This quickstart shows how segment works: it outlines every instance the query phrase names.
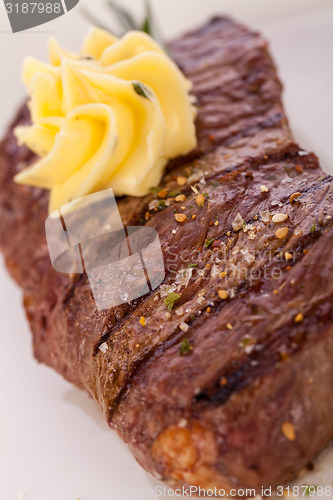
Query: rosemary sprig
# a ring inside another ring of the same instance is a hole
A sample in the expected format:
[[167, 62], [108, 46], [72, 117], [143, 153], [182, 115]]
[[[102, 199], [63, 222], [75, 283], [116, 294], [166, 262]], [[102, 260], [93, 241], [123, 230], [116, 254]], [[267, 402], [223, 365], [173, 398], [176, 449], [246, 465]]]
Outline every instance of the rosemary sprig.
[[112, 31], [115, 36], [122, 36], [119, 34], [114, 32], [114, 30], [110, 30], [110, 28], [100, 21], [100, 19], [93, 15], [90, 11], [83, 7], [81, 7], [80, 10], [81, 15], [91, 24], [108, 31]]
[[136, 18], [130, 11], [115, 0], [106, 0], [106, 6], [109, 10], [119, 25], [120, 30], [116, 32], [108, 26], [88, 10], [82, 7], [81, 8], [81, 13], [87, 20], [89, 22], [99, 27], [110, 31], [120, 38], [122, 36], [127, 32], [131, 30], [137, 30], [145, 32], [153, 38], [167, 51], [162, 38], [161, 33], [154, 18], [151, 5], [149, 0], [145, 0], [145, 16], [143, 21]]
[[162, 35], [158, 25], [153, 14], [152, 8], [149, 0], [145, 0], [145, 18], [142, 25], [141, 30], [153, 37], [159, 45], [163, 47], [166, 52], [168, 51], [164, 44]]
[[138, 25], [137, 21], [130, 11], [129, 11], [118, 3], [113, 0], [108, 0], [107, 5], [111, 10], [115, 16], [123, 30], [126, 31], [138, 29]]

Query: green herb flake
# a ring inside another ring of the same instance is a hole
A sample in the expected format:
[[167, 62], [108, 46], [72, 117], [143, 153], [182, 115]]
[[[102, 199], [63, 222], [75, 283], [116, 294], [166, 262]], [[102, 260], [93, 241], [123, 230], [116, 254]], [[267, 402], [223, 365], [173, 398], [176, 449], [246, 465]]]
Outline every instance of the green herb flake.
[[311, 227], [310, 229], [310, 233], [314, 233], [316, 229], [316, 223], [314, 222]]
[[205, 198], [209, 196], [209, 194], [208, 193], [204, 193], [201, 195], [205, 197]]
[[160, 187], [152, 187], [148, 190], [153, 193], [157, 193], [161, 190]]
[[132, 82], [132, 85], [136, 93], [140, 96], [145, 98], [149, 100], [149, 97], [147, 89], [146, 89], [142, 83], [138, 82]]
[[141, 30], [156, 39], [157, 39], [158, 43], [160, 42], [159, 37], [160, 39], [160, 35], [155, 33], [156, 31], [156, 25], [150, 3], [150, 1], [146, 0], [145, 4], [145, 17], [142, 23]]
[[164, 303], [167, 307], [169, 311], [172, 311], [174, 304], [180, 297], [180, 295], [174, 292], [172, 292], [165, 298]]
[[304, 495], [309, 496], [314, 496], [317, 490], [317, 486], [312, 485], [308, 485], [305, 487], [304, 494]]
[[187, 268], [189, 269], [194, 268], [199, 264], [195, 263], [191, 263], [193, 264], [189, 264]]
[[166, 204], [164, 200], [163, 200], [159, 201], [159, 202], [156, 207], [158, 211], [159, 210], [164, 210], [162, 209], [166, 208]]
[[145, 16], [143, 20], [138, 18], [131, 13], [132, 12], [122, 6], [120, 0], [106, 0], [106, 5], [110, 10], [110, 12], [114, 18], [119, 28], [115, 33], [113, 28], [104, 23], [100, 18], [92, 14], [89, 9], [81, 8], [81, 13], [89, 22], [89, 23], [97, 26], [107, 31], [111, 31], [119, 38], [123, 36], [126, 33], [132, 30], [140, 30], [147, 33], [155, 39], [159, 45], [163, 47], [166, 52], [168, 52], [168, 48], [164, 45], [162, 36], [155, 21], [151, 5], [149, 0], [146, 0], [145, 4]]
[[214, 242], [214, 238], [210, 239], [207, 239], [204, 244], [205, 248], [209, 248], [210, 245]]
[[188, 339], [187, 340], [186, 338], [182, 340], [179, 350], [179, 354], [183, 356], [189, 354], [190, 351], [193, 350], [193, 347], [191, 343]]
[[172, 198], [174, 198], [179, 195], [182, 194], [180, 191], [173, 191], [169, 193], [169, 197]]
[[142, 27], [142, 31], [148, 34], [149, 35], [151, 35], [150, 18], [146, 17], [143, 22]]

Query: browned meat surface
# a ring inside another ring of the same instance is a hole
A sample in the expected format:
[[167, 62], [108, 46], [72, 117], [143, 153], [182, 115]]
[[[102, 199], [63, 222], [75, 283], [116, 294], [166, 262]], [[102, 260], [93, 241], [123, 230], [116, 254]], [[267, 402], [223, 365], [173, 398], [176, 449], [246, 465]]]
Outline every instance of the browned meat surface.
[[[281, 102], [281, 86], [263, 37], [225, 18], [218, 18], [171, 44], [175, 60], [193, 82], [199, 108], [197, 124], [198, 148], [191, 156], [171, 162], [161, 187], [186, 194], [186, 200], [157, 210], [153, 208], [157, 193], [142, 199], [119, 199], [119, 207], [124, 224], [146, 224], [158, 230], [164, 254], [167, 275], [162, 286], [143, 298], [109, 310], [97, 312], [86, 275], [62, 275], [51, 269], [44, 233], [44, 222], [47, 215], [47, 192], [13, 184], [13, 174], [35, 159], [27, 149], [18, 147], [12, 133], [13, 126], [29, 119], [26, 107], [21, 110], [0, 146], [0, 167], [1, 248], [11, 274], [24, 290], [24, 303], [33, 334], [35, 358], [51, 366], [71, 382], [87, 390], [99, 403], [109, 424], [116, 429], [143, 467], [171, 485], [186, 484], [224, 488], [282, 484], [295, 476], [333, 437], [333, 399], [330, 392], [333, 380], [333, 279], [332, 178], [323, 174], [315, 154], [307, 154], [294, 144]], [[164, 303], [166, 293], [176, 291], [180, 296], [170, 313]], [[203, 208], [198, 208], [191, 186], [206, 194]], [[188, 215], [184, 223], [175, 222], [174, 210]], [[287, 214], [284, 222], [272, 222], [273, 214]], [[98, 347], [106, 341], [108, 348], [104, 353]], [[186, 177], [186, 184], [179, 186], [179, 177]], [[290, 196], [298, 191], [299, 195], [291, 203]], [[242, 216], [239, 226], [235, 222], [238, 213]], [[138, 321], [144, 316], [145, 327]]]

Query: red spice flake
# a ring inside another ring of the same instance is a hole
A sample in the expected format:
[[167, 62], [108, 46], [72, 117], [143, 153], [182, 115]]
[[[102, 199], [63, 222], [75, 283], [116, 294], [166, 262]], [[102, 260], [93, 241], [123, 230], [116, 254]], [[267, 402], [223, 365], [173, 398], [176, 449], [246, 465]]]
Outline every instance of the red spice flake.
[[296, 165], [295, 168], [296, 172], [301, 174], [302, 172], [303, 174], [303, 167], [300, 165]]
[[284, 256], [287, 261], [292, 259], [293, 257], [293, 255], [289, 252], [285, 252]]
[[199, 208], [203, 208], [203, 207], [205, 203], [205, 197], [203, 195], [199, 194], [196, 197], [196, 203]]
[[218, 290], [218, 295], [220, 299], [225, 300], [229, 297], [229, 295], [228, 291], [221, 289], [222, 290]]
[[142, 315], [139, 321], [142, 326], [145, 326], [146, 322], [144, 315], [143, 317]]
[[185, 222], [187, 218], [185, 214], [182, 214], [176, 213], [175, 216], [176, 221], [180, 223]]
[[294, 192], [290, 197], [290, 203], [293, 203], [296, 199], [303, 195], [301, 194], [303, 193], [298, 192]]
[[239, 172], [237, 171], [232, 171], [225, 174], [225, 175], [219, 178], [219, 181], [222, 182], [229, 182], [235, 179], [236, 179], [239, 174]]
[[249, 88], [249, 89], [251, 93], [255, 93], [258, 92], [259, 88], [259, 86], [254, 84], [255, 85], [251, 85]]
[[288, 235], [289, 229], [288, 227], [283, 227], [276, 230], [275, 235], [278, 239], [283, 239]]
[[287, 353], [283, 351], [284, 352], [280, 352], [280, 357], [282, 361], [288, 361], [290, 359], [290, 355]]
[[292, 266], [287, 266], [286, 269], [286, 271], [290, 271], [292, 268]]
[[162, 198], [166, 198], [168, 194], [168, 190], [167, 189], [163, 189], [158, 192], [158, 197]]
[[228, 383], [228, 379], [226, 377], [222, 377], [220, 380], [220, 384], [222, 387], [227, 385]]
[[305, 316], [301, 313], [298, 313], [294, 319], [295, 323], [299, 323], [303, 321], [304, 317]]
[[210, 142], [214, 143], [216, 138], [215, 139], [215, 135], [213, 134], [209, 134], [208, 139], [209, 137]]
[[209, 225], [210, 227], [213, 226], [214, 222], [213, 221], [209, 221]]
[[179, 186], [183, 186], [187, 183], [187, 179], [186, 178], [182, 176], [178, 176], [177, 179], [177, 183]]
[[284, 422], [281, 427], [282, 432], [285, 437], [290, 441], [295, 441], [296, 437], [296, 435], [294, 427], [292, 423], [288, 422]]

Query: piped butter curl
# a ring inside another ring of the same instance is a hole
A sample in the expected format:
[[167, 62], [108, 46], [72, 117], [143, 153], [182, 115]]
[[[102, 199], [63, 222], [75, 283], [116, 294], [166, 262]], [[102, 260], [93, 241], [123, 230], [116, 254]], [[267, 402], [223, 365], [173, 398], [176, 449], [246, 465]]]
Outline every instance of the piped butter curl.
[[53, 38], [50, 42], [49, 49], [50, 65], [29, 57], [25, 59], [23, 70], [23, 80], [29, 91], [29, 105], [32, 122], [31, 126], [19, 126], [14, 131], [20, 145], [24, 144], [39, 156], [38, 160], [15, 176], [15, 182], [50, 189], [49, 212], [53, 211], [72, 200], [111, 187], [116, 195], [145, 196], [150, 188], [159, 184], [165, 167], [170, 159], [189, 153], [197, 145], [195, 127], [196, 109], [193, 98], [190, 94], [192, 86], [176, 65], [151, 37], [141, 32], [131, 31], [119, 40], [107, 32], [93, 27], [89, 32], [79, 55], [63, 50]]

